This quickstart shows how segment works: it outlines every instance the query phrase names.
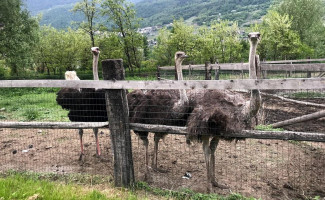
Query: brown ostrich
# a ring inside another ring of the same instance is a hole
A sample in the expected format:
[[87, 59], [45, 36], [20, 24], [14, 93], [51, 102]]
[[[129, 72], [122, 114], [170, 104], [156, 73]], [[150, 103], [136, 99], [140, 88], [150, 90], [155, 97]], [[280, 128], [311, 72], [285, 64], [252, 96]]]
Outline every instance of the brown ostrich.
[[[135, 90], [128, 94], [128, 101], [130, 117], [129, 118], [131, 123], [157, 124], [166, 125], [175, 125], [184, 126], [186, 123], [186, 117], [189, 108], [188, 103], [188, 98], [185, 90], [151, 90], [149, 91]], [[182, 69], [182, 64], [183, 60], [188, 56], [183, 52], [175, 52], [175, 66], [177, 73], [177, 80], [183, 80]], [[167, 135], [167, 133], [154, 133], [154, 154], [152, 166], [157, 170], [157, 159], [158, 145], [159, 141]], [[145, 147], [145, 159], [146, 167], [148, 167], [149, 158], [148, 149], [148, 132], [144, 132], [134, 131], [140, 138], [142, 140]]]
[[[101, 90], [82, 88], [83, 89], [75, 88], [62, 88], [57, 94], [57, 99], [58, 104], [62, 106], [62, 108], [69, 110], [68, 116], [70, 121], [77, 122], [104, 122], [108, 121], [107, 116], [105, 98], [105, 93]], [[98, 75], [98, 59], [100, 51], [98, 47], [92, 47], [91, 50], [93, 54], [93, 76], [94, 80], [99, 80]], [[67, 71], [65, 74], [65, 80], [80, 80], [77, 76], [75, 71]], [[96, 155], [100, 156], [101, 153], [99, 144], [98, 133], [98, 128], [94, 128], [93, 131], [95, 136], [96, 142]], [[83, 142], [83, 129], [79, 129], [80, 144], [81, 148], [80, 161], [84, 155]]]
[[[204, 90], [200, 91], [192, 91], [190, 95], [190, 106], [194, 107], [187, 121], [188, 133], [187, 140], [190, 141], [196, 140], [202, 142], [207, 172], [207, 187], [209, 192], [211, 185], [217, 187], [225, 189], [229, 187], [219, 183], [215, 179], [215, 152], [220, 139], [231, 141], [237, 138], [228, 137], [227, 134], [233, 132], [240, 131], [244, 129], [251, 128], [251, 120], [257, 113], [261, 104], [261, 98], [258, 90], [253, 90], [251, 93], [251, 97], [249, 101], [245, 101], [243, 95], [239, 93], [226, 90]], [[259, 33], [249, 33], [250, 49], [250, 58], [249, 56], [250, 69], [255, 69], [255, 59], [256, 49], [260, 35]], [[256, 76], [256, 70], [250, 70], [251, 78]]]

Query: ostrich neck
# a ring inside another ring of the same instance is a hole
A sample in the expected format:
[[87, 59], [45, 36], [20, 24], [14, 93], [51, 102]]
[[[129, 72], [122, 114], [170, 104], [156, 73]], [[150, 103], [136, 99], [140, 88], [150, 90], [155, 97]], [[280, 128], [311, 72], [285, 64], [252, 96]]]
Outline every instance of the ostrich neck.
[[98, 64], [99, 54], [97, 55], [94, 54], [93, 57], [93, 76], [94, 80], [99, 80], [98, 71]]
[[[182, 67], [181, 68], [182, 62], [177, 62], [176, 60], [176, 66], [177, 80], [181, 81], [183, 80]], [[179, 90], [180, 96], [180, 103], [183, 105], [189, 101], [188, 98], [186, 94], [186, 90], [185, 89], [181, 89]]]
[[257, 45], [257, 41], [250, 41], [250, 46], [249, 63], [249, 75], [250, 79], [255, 79], [257, 78], [256, 73], [256, 66], [255, 61]]
[[[246, 115], [250, 118], [255, 117], [258, 112], [261, 105], [261, 98], [259, 90], [255, 90], [257, 89], [251, 91], [251, 95], [247, 110], [246, 111]], [[255, 58], [256, 57], [257, 41], [253, 40], [254, 41], [250, 41], [250, 45], [249, 64], [249, 75], [250, 79], [257, 79], [256, 65]]]

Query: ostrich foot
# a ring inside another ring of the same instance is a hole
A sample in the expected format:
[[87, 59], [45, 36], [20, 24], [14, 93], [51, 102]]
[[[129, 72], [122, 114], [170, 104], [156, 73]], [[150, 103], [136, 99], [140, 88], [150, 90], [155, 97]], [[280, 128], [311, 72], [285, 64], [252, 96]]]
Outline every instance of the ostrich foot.
[[79, 161], [84, 161], [84, 154], [82, 152], [79, 157]]
[[153, 170], [160, 173], [167, 173], [170, 171], [156, 167], [153, 167]]
[[217, 187], [221, 189], [228, 189], [231, 188], [227, 185], [222, 184], [217, 182], [218, 181], [213, 180], [211, 181], [212, 185], [212, 186]]
[[96, 153], [96, 154], [93, 155], [93, 157], [100, 158], [102, 157]]

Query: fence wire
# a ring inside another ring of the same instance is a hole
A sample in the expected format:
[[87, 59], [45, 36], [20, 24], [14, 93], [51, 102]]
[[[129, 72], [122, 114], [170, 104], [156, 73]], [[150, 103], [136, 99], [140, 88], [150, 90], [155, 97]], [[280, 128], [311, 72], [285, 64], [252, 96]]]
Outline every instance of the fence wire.
[[[230, 187], [224, 190], [214, 186], [210, 192], [226, 195], [235, 192], [247, 196], [265, 199], [297, 199], [312, 198], [316, 196], [325, 197], [325, 145], [322, 143], [273, 140], [247, 139], [230, 142], [222, 139], [217, 147], [215, 162], [215, 177], [218, 182]], [[81, 151], [79, 131], [75, 129], [17, 129], [1, 128], [0, 133], [0, 171], [4, 173], [9, 170], [28, 171], [68, 175], [77, 173], [92, 175], [114, 176], [114, 162], [110, 131], [107, 127], [98, 131], [101, 156], [96, 156], [96, 140], [92, 129], [84, 130], [83, 138], [84, 158], [79, 160]], [[180, 190], [188, 188], [198, 192], [207, 192], [207, 170], [201, 141], [194, 140], [189, 143], [185, 136], [169, 134], [159, 140], [157, 163], [157, 168], [153, 167], [155, 140], [159, 134], [148, 133], [148, 164], [146, 168], [146, 150], [143, 139], [147, 135], [140, 137], [131, 130], [132, 151], [136, 180], [148, 182], [152, 186], [170, 190]], [[0, 121], [51, 121], [55, 122], [64, 121], [71, 121], [71, 116], [81, 117], [92, 112], [93, 119], [101, 115], [93, 114], [106, 106], [102, 99], [91, 92], [89, 97], [79, 97], [77, 101], [73, 100], [76, 96], [71, 90], [64, 102], [81, 113], [73, 113], [59, 105], [56, 100], [59, 88], [50, 88], [46, 89], [36, 88], [25, 89], [21, 88], [12, 88], [8, 89], [0, 88]], [[293, 103], [274, 97], [262, 95], [263, 104], [258, 116], [258, 124], [268, 124], [293, 118], [323, 110], [323, 108]], [[175, 122], [172, 118], [162, 119], [171, 115], [168, 111], [176, 102], [168, 105], [171, 96], [165, 98], [155, 96], [140, 99], [145, 108], [136, 110], [130, 106], [130, 117], [137, 112], [145, 112], [138, 120], [143, 123], [150, 119], [152, 124], [162, 124], [186, 126], [186, 118]], [[321, 104], [325, 104], [325, 90], [282, 90], [280, 91], [262, 91], [288, 98]], [[293, 131], [325, 133], [325, 119], [321, 118], [288, 126], [283, 128]], [[220, 79], [248, 78], [248, 73], [240, 73], [220, 72]], [[205, 71], [194, 71], [189, 75], [184, 73], [185, 79], [198, 80], [205, 79]], [[233, 92], [243, 97], [235, 97], [233, 101], [249, 100], [249, 93]], [[141, 75], [142, 79], [153, 80], [157, 78], [155, 73], [146, 73]], [[167, 79], [174, 79], [174, 71], [170, 75], [160, 74]], [[154, 103], [155, 99], [164, 103]], [[221, 109], [225, 110], [229, 108], [225, 105]], [[128, 95], [136, 93], [130, 90]], [[151, 94], [149, 90], [141, 92]], [[174, 91], [177, 97], [180, 92]], [[177, 111], [180, 115], [185, 111]], [[197, 127], [202, 130], [207, 127]], [[298, 76], [306, 75], [303, 73]], [[87, 110], [83, 111], [86, 106]]]

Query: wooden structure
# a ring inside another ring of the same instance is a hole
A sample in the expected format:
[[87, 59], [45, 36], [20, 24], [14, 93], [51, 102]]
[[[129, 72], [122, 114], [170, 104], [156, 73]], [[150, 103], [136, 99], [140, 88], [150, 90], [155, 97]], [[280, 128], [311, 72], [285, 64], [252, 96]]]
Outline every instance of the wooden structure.
[[[314, 89], [325, 89], [325, 78], [301, 79], [283, 79], [271, 80], [255, 79], [255, 78], [243, 80], [224, 80], [182, 81], [125, 81], [123, 64], [122, 60], [106, 60], [102, 62], [104, 81], [84, 81], [38, 80], [16, 80], [0, 81], [0, 88], [9, 87], [66, 87], [106, 89], [106, 98], [109, 123], [80, 123], [76, 122], [72, 123], [22, 122], [0, 122], [0, 128], [37, 128], [60, 129], [99, 128], [106, 128], [109, 126], [111, 132], [114, 151], [114, 171], [115, 185], [127, 187], [131, 186], [134, 182], [134, 175], [131, 142], [130, 129], [138, 131], [156, 132], [185, 135], [187, 134], [187, 127], [182, 127], [141, 124], [133, 124], [128, 122], [128, 107], [125, 89], [210, 89], [233, 90], [252, 90], [257, 89], [261, 90]], [[325, 134], [319, 133], [307, 133], [284, 131], [285, 132], [263, 131], [255, 131], [247, 130], [240, 133], [234, 133], [227, 136], [246, 138], [269, 139], [289, 140], [312, 141], [325, 142]], [[212, 69], [222, 69], [221, 64], [214, 68], [214, 65], [207, 63], [206, 68], [209, 73], [205, 74], [207, 79], [211, 79], [211, 73]], [[258, 61], [256, 66], [261, 66], [261, 70], [256, 71], [257, 78], [259, 78], [260, 71], [263, 70], [263, 64], [259, 65]], [[195, 70], [195, 66], [190, 67]], [[237, 69], [243, 70], [242, 67]]]
[[[129, 119], [129, 113], [127, 100], [126, 95], [126, 91], [123, 89], [111, 90], [106, 90], [106, 107], [110, 128], [111, 138], [114, 154], [114, 180], [115, 186], [120, 187], [128, 187], [132, 185], [135, 181], [134, 176], [134, 172], [132, 152], [131, 139], [129, 124], [128, 117]], [[103, 76], [104, 80], [125, 80], [125, 74], [122, 60], [102, 60]]]
[[[260, 74], [263, 75], [263, 78], [267, 78], [268, 72], [286, 72], [287, 76], [285, 77], [290, 77], [293, 72], [298, 72], [307, 73], [306, 78], [311, 78], [311, 72], [325, 72], [325, 63], [325, 59], [305, 59], [301, 60], [292, 60], [274, 61], [260, 62]], [[239, 71], [243, 77], [244, 72], [249, 70], [248, 63], [223, 63], [219, 64], [211, 64], [212, 70], [215, 70], [215, 80], [219, 80], [220, 71]], [[202, 64], [203, 65], [191, 65], [183, 66], [183, 70], [189, 70], [189, 74], [192, 70], [201, 71], [206, 70], [206, 65]], [[158, 67], [159, 72], [163, 71], [174, 70], [174, 66], [167, 66], [163, 67]], [[319, 76], [324, 76], [323, 74]]]
[[314, 78], [310, 79], [300, 78], [294, 79], [266, 79], [256, 80], [252, 79], [236, 80], [205, 80], [183, 81], [170, 81], [172, 80], [164, 81], [127, 81], [123, 80], [119, 81], [114, 80], [102, 81], [78, 80], [69, 81], [55, 80], [8, 80], [0, 81], [0, 88], [21, 87], [19, 88], [38, 87], [52, 88], [55, 87], [59, 88], [62, 87], [78, 88], [117, 89], [161, 89], [165, 90], [174, 89], [178, 90], [181, 89], [210, 89], [233, 90], [240, 90], [245, 89], [249, 90], [253, 89], [266, 90], [290, 90], [313, 89], [325, 89], [325, 78]]

